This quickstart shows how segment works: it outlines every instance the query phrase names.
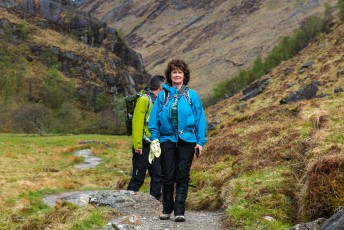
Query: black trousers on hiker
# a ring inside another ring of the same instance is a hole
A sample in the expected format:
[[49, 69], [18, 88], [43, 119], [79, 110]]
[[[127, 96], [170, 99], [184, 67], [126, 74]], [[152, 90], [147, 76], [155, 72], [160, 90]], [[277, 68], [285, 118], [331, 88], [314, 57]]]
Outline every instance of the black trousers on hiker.
[[[188, 190], [188, 186], [190, 179], [190, 170], [192, 162], [194, 155], [194, 148], [197, 143], [190, 143], [179, 139], [177, 143], [169, 141], [161, 143], [161, 152], [160, 161], [162, 170], [163, 184], [163, 213], [170, 214], [174, 211], [174, 216], [180, 215], [184, 215], [185, 209], [185, 204], [187, 196]], [[175, 198], [174, 195], [174, 183], [176, 184]]]
[[158, 200], [160, 199], [161, 195], [162, 182], [161, 179], [161, 173], [160, 158], [154, 158], [153, 164], [149, 164], [148, 158], [150, 149], [150, 143], [144, 140], [143, 139], [142, 155], [135, 153], [135, 149], [132, 149], [133, 156], [132, 159], [132, 165], [133, 167], [132, 176], [127, 188], [127, 190], [134, 191], [139, 191], [144, 182], [147, 170], [148, 168], [149, 175], [151, 179], [150, 186], [150, 194]]

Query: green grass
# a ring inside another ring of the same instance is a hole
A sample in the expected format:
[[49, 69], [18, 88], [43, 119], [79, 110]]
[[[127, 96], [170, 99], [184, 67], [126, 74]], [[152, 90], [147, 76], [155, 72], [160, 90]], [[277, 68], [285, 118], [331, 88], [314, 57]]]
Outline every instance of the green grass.
[[29, 204], [30, 204], [28, 208], [23, 211], [22, 214], [24, 216], [31, 216], [29, 215], [40, 213], [45, 211], [49, 209], [49, 206], [43, 203], [43, 200], [44, 196], [56, 193], [63, 191], [64, 190], [62, 190], [43, 189], [36, 191], [31, 191], [27, 193], [22, 194], [18, 197], [21, 199], [25, 199], [28, 200]]
[[[252, 229], [252, 226], [258, 227], [255, 229], [286, 229], [291, 227], [289, 218], [287, 214], [289, 213], [293, 206], [288, 206], [288, 197], [283, 192], [284, 183], [286, 179], [284, 175], [289, 171], [288, 168], [279, 167], [281, 168], [267, 169], [250, 173], [246, 173], [232, 180], [231, 181], [231, 197], [232, 202], [226, 211], [229, 217], [231, 223], [239, 224], [244, 229]], [[274, 218], [274, 221], [265, 220], [266, 215]]]
[[[72, 208], [68, 206], [53, 209], [44, 204], [42, 198], [47, 195], [64, 191], [102, 189], [125, 189], [131, 175], [131, 138], [126, 136], [94, 135], [68, 135], [30, 136], [19, 134], [0, 134], [0, 215], [0, 229], [31, 228], [44, 228], [56, 222], [55, 228], [65, 228], [61, 226], [69, 226], [65, 229], [91, 229], [102, 226], [106, 221], [109, 211], [89, 208]], [[91, 149], [93, 154], [103, 159], [103, 163], [95, 168], [80, 170], [72, 166], [79, 162], [83, 160], [71, 154], [76, 150], [86, 148]], [[63, 218], [63, 213], [69, 211], [74, 219]], [[93, 141], [88, 144], [80, 144], [81, 141]]]
[[92, 210], [91, 210], [87, 217], [81, 220], [80, 222], [73, 225], [72, 225], [70, 229], [73, 230], [77, 230], [94, 229], [100, 226], [106, 225], [107, 221], [104, 216], [104, 210], [100, 209], [102, 208], [97, 208]]

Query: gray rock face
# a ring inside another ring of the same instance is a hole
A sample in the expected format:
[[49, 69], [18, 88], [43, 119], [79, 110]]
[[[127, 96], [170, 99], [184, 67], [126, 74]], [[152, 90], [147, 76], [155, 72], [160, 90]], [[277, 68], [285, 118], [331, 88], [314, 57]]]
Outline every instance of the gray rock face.
[[270, 80], [268, 79], [264, 79], [260, 81], [258, 81], [252, 84], [247, 88], [243, 90], [243, 92], [244, 96], [240, 98], [240, 102], [241, 100], [245, 100], [245, 101], [256, 96], [261, 93], [266, 89], [266, 87], [270, 82]]
[[307, 85], [299, 90], [292, 93], [288, 96], [280, 101], [280, 104], [285, 104], [293, 102], [300, 100], [309, 99], [316, 97], [316, 95], [318, 88], [318, 84], [314, 82], [310, 83], [312, 84]]
[[343, 230], [344, 228], [344, 209], [342, 209], [336, 213], [331, 217], [329, 219], [325, 221], [321, 228], [323, 230]]
[[321, 218], [315, 220], [311, 222], [299, 224], [296, 225], [290, 229], [289, 230], [337, 230], [343, 230], [344, 228], [344, 209], [341, 209], [331, 217], [329, 219]]
[[0, 7], [8, 8], [15, 7], [19, 5], [19, 3], [11, 1], [2, 1], [4, 2], [0, 2]]
[[[48, 21], [39, 22], [38, 26], [43, 29], [48, 28], [73, 34], [82, 42], [93, 47], [104, 47], [108, 53], [114, 53], [119, 58], [113, 59], [109, 59], [107, 54], [104, 55], [104, 59], [100, 60], [81, 56], [71, 51], [63, 51], [58, 47], [48, 47], [37, 44], [30, 46], [32, 54], [43, 60], [45, 54], [57, 60], [60, 70], [68, 77], [81, 79], [81, 81], [76, 91], [77, 97], [86, 109], [94, 110], [97, 96], [100, 92], [106, 92], [112, 95], [122, 94], [123, 95], [135, 94], [140, 88], [148, 84], [150, 76], [145, 73], [144, 66], [141, 56], [125, 44], [114, 29], [107, 27], [106, 23], [98, 21], [85, 12], [81, 12], [73, 7], [74, 3], [72, 0], [42, 0], [38, 1], [28, 0], [23, 0], [20, 5], [15, 4], [11, 1], [2, 2], [0, 7], [15, 8], [10, 10], [16, 12], [22, 12], [19, 8], [31, 14], [38, 15], [45, 17]], [[6, 29], [10, 28], [11, 32], [9, 37], [13, 40], [17, 40], [21, 36], [17, 30], [17, 26], [6, 19], [1, 19], [0, 24], [0, 34], [4, 34]], [[22, 14], [17, 15], [24, 17], [26, 13]], [[33, 58], [27, 57], [28, 60]]]
[[318, 230], [320, 229], [322, 224], [325, 220], [325, 218], [320, 218], [316, 220], [311, 222], [298, 224], [289, 229], [290, 230]]
[[127, 95], [136, 93], [136, 86], [144, 84], [148, 80], [148, 75], [144, 75], [139, 73], [131, 74], [120, 70], [125, 69], [125, 65], [119, 60], [108, 60], [108, 64], [112, 71], [105, 73], [105, 68], [104, 70], [105, 63], [98, 60], [87, 59], [70, 51], [64, 52], [57, 47], [49, 47], [33, 45], [30, 48], [33, 55], [41, 58], [46, 55], [55, 57], [59, 64], [59, 68], [67, 77], [78, 78], [84, 82], [97, 82], [97, 84], [82, 84], [77, 90], [77, 95], [80, 101], [85, 105], [95, 106], [97, 95], [101, 92], [107, 92], [113, 94], [121, 93]]
[[124, 64], [134, 67], [138, 71], [142, 73], [144, 72], [144, 67], [141, 55], [137, 53], [126, 45], [114, 29], [107, 27], [106, 23], [100, 21], [92, 17], [87, 13], [79, 11], [75, 8], [72, 0], [40, 0], [39, 2], [31, 0], [24, 0], [22, 3], [22, 8], [29, 13], [42, 16], [51, 22], [56, 24], [65, 31], [76, 35], [80, 41], [91, 46], [103, 46], [107, 48], [109, 52], [113, 52], [119, 57], [121, 57]]

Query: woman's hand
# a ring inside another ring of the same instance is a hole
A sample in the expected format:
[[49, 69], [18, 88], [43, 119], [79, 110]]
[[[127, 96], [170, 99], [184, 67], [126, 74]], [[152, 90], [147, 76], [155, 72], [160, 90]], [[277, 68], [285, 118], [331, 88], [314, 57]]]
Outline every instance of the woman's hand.
[[[196, 156], [198, 157], [202, 155], [202, 153], [203, 147], [201, 145], [197, 144], [195, 147]], [[198, 148], [198, 153], [197, 151]]]

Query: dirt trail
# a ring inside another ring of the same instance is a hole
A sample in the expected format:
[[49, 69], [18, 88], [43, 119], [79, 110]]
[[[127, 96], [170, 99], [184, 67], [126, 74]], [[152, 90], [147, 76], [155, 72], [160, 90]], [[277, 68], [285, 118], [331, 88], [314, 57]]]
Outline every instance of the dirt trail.
[[136, 229], [149, 230], [155, 229], [160, 230], [173, 230], [177, 229], [190, 230], [205, 230], [203, 229], [212, 230], [218, 230], [225, 229], [221, 225], [221, 221], [222, 212], [206, 212], [186, 211], [185, 215], [186, 221], [182, 223], [178, 223], [174, 222], [172, 217], [170, 220], [165, 221], [160, 220], [156, 217], [152, 217], [146, 220], [142, 221], [144, 225], [136, 227]]
[[[123, 190], [113, 191], [107, 190], [109, 191], [75, 191], [52, 195], [48, 196], [44, 198], [44, 203], [52, 207], [54, 206], [57, 200], [64, 200], [80, 206], [91, 205], [106, 205], [114, 208], [119, 211], [120, 211], [121, 215], [115, 219], [109, 220], [106, 229], [118, 229], [123, 230], [127, 229], [136, 230], [174, 230], [178, 229], [189, 230], [199, 230], [203, 229], [212, 230], [220, 230], [224, 229], [221, 223], [222, 212], [216, 212], [194, 211], [187, 210], [185, 213], [186, 221], [184, 222], [175, 223], [173, 214], [169, 220], [160, 220], [157, 216], [161, 213], [162, 207], [161, 203], [148, 194], [139, 192], [134, 192]], [[87, 149], [75, 151], [74, 155], [85, 157], [84, 163], [75, 165], [75, 167], [81, 169], [92, 168], [101, 163], [101, 159], [91, 155], [91, 151]]]
[[222, 212], [216, 212], [194, 211], [187, 210], [185, 214], [186, 220], [187, 221], [178, 223], [173, 221], [173, 214], [170, 220], [160, 220], [157, 216], [161, 213], [162, 207], [161, 203], [148, 194], [139, 192], [135, 193], [130, 191], [123, 190], [113, 191], [107, 190], [109, 191], [78, 191], [62, 193], [62, 194], [51, 195], [44, 198], [44, 203], [52, 207], [54, 206], [57, 200], [65, 200], [80, 206], [91, 205], [97, 205], [101, 206], [106, 205], [114, 208], [122, 214], [108, 222], [106, 229], [124, 229], [147, 230], [173, 230], [177, 229], [190, 230], [210, 229], [208, 230], [220, 230], [224, 229], [221, 225]]

